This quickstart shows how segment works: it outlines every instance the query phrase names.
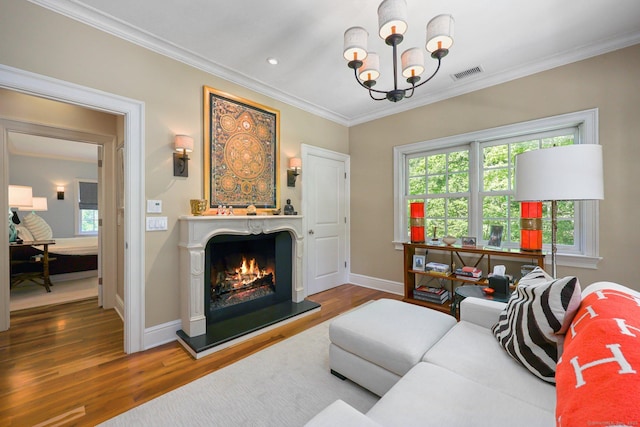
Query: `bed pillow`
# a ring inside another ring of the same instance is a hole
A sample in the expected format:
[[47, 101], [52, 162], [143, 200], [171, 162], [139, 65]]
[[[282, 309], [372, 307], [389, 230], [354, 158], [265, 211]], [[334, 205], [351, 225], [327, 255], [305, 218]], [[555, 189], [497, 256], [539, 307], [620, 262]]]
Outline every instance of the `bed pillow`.
[[23, 225], [15, 225], [16, 230], [17, 232], [17, 236], [18, 238], [23, 240], [24, 241], [31, 241], [35, 240], [34, 237], [28, 229]]
[[31, 213], [23, 218], [23, 222], [26, 227], [30, 231], [34, 238], [33, 240], [51, 240], [53, 236], [51, 227], [40, 217], [33, 213]]
[[550, 383], [555, 383], [555, 373], [557, 360], [562, 350], [563, 335], [567, 330], [580, 304], [581, 291], [578, 279], [572, 276], [554, 280], [541, 270], [536, 269], [521, 280], [502, 313], [497, 324], [492, 329], [495, 337], [508, 354], [539, 378]]

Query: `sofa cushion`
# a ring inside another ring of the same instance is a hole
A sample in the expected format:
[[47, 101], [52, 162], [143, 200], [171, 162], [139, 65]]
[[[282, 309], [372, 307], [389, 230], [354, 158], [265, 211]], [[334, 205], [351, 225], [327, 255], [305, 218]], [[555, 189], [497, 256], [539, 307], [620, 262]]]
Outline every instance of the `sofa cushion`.
[[637, 401], [640, 391], [640, 296], [631, 292], [604, 288], [585, 296], [567, 334], [564, 352], [557, 366], [557, 405], [556, 414], [558, 426], [566, 426], [598, 424], [636, 425], [640, 418], [640, 406]]
[[555, 383], [555, 368], [563, 338], [562, 334], [566, 331], [579, 306], [581, 296], [578, 278], [572, 276], [554, 280], [543, 274], [541, 268], [536, 268], [528, 275], [520, 281], [498, 321], [492, 330], [499, 343], [513, 358], [521, 363], [533, 374], [550, 383]]
[[[454, 317], [431, 309], [395, 300], [380, 299], [351, 311], [334, 319], [330, 324], [329, 335], [331, 342], [344, 350], [372, 363], [401, 376], [418, 363], [427, 350], [441, 338], [457, 322]], [[350, 378], [350, 372], [338, 372], [343, 375]]]
[[338, 426], [361, 427], [381, 427], [381, 426], [340, 399], [330, 405], [305, 424], [305, 427], [334, 427]]
[[555, 411], [556, 393], [554, 386], [532, 375], [519, 363], [509, 356], [497, 342], [489, 329], [462, 320], [453, 328], [435, 345], [424, 355], [423, 360], [450, 370], [477, 383], [482, 384], [519, 400], [527, 402], [551, 413]]
[[546, 411], [457, 374], [445, 368], [430, 363], [422, 362], [413, 368], [366, 413], [371, 419], [384, 426], [423, 427], [467, 427], [471, 425], [475, 427], [550, 426], [554, 424], [553, 412]]

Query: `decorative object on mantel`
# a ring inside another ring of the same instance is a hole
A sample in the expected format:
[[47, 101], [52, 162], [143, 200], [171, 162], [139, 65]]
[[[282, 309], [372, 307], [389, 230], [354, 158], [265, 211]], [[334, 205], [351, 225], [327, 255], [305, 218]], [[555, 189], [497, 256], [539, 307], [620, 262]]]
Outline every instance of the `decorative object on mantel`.
[[281, 209], [280, 208], [272, 210], [272, 215], [280, 215], [281, 211]]
[[286, 204], [284, 207], [284, 215], [295, 215], [298, 213], [296, 212], [295, 212], [294, 208], [291, 204], [291, 200], [289, 199], [286, 200]]
[[604, 198], [603, 181], [603, 170], [602, 147], [596, 144], [576, 144], [567, 146], [560, 146], [535, 150], [522, 153], [516, 156], [516, 187], [514, 199], [518, 201], [551, 201], [551, 218], [552, 224], [551, 247], [552, 273], [553, 279], [557, 277], [556, 255], [557, 251], [557, 201], [600, 200]]
[[191, 211], [192, 215], [197, 216], [201, 216], [207, 209], [207, 200], [205, 199], [191, 199], [190, 202]]
[[[350, 27], [344, 34], [344, 49], [343, 56], [348, 62], [348, 67], [353, 69], [356, 81], [363, 87], [368, 90], [371, 98], [377, 101], [386, 99], [392, 102], [397, 102], [403, 99], [412, 97], [415, 89], [429, 81], [438, 73], [441, 63], [441, 59], [447, 55], [453, 43], [453, 29], [454, 21], [452, 15], [442, 14], [434, 17], [427, 25], [427, 35], [426, 50], [431, 53], [431, 57], [437, 60], [437, 67], [433, 73], [421, 83], [417, 84], [424, 69], [424, 51], [414, 47], [403, 52], [401, 56], [402, 74], [411, 86], [405, 89], [398, 89], [397, 62], [397, 47], [403, 40], [403, 35], [408, 28], [407, 19], [407, 6], [405, 0], [384, 0], [378, 7], [379, 35], [393, 50], [393, 89], [388, 91], [377, 90], [372, 88], [380, 74], [379, 57], [377, 53], [367, 51], [368, 32], [363, 27]], [[374, 92], [383, 96], [379, 98], [374, 97]]]
[[252, 204], [247, 207], [247, 211], [246, 214], [250, 216], [253, 216], [257, 214], [257, 210], [255, 206], [255, 205]]
[[239, 97], [204, 86], [204, 186], [204, 197], [208, 199], [212, 209], [219, 205], [226, 206], [230, 209], [245, 209], [252, 204], [265, 213], [277, 208], [279, 200], [279, 111]]

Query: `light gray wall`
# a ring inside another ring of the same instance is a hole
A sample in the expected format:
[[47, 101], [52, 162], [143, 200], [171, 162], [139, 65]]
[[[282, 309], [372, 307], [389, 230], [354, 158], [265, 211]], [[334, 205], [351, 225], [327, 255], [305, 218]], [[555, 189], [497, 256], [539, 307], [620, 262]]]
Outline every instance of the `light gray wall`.
[[[74, 211], [77, 198], [76, 179], [97, 180], [97, 164], [64, 160], [15, 155], [11, 155], [9, 163], [9, 176], [11, 184], [31, 186], [35, 197], [47, 197], [48, 210], [44, 212], [37, 212], [52, 228], [54, 238], [75, 237]], [[65, 200], [57, 200], [56, 185], [65, 184]], [[21, 211], [17, 213], [21, 219], [30, 212]]]

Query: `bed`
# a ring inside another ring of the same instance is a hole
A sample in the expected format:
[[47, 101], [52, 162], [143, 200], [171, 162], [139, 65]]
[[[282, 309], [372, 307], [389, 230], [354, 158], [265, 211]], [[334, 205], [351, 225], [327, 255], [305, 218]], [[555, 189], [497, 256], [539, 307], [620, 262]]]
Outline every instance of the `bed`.
[[[48, 250], [50, 259], [49, 266], [49, 272], [51, 276], [63, 274], [92, 271], [98, 269], [98, 241], [97, 236], [87, 236], [85, 237], [61, 238], [53, 238], [55, 244], [49, 246]], [[42, 255], [42, 247], [22, 246], [13, 248], [11, 255], [12, 260], [28, 260], [35, 256]], [[11, 265], [11, 274], [25, 273], [41, 269], [41, 265], [34, 263], [24, 263]]]

